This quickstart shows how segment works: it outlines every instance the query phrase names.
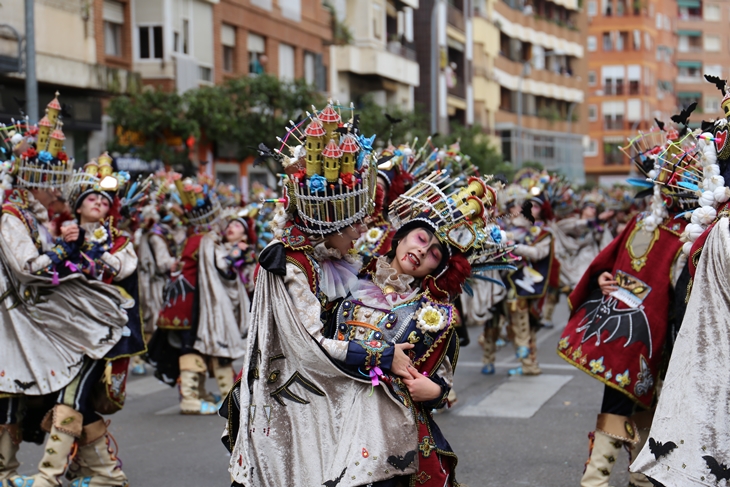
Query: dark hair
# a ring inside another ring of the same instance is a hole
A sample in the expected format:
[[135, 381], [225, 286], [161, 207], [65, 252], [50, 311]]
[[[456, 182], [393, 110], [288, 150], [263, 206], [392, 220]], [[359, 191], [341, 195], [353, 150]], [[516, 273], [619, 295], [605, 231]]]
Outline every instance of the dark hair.
[[[426, 223], [420, 220], [413, 220], [402, 227], [395, 233], [391, 241], [391, 248], [385, 256], [391, 260], [396, 258], [396, 250], [401, 240], [413, 231], [419, 229], [423, 229], [428, 232], [431, 237], [435, 235], [432, 227]], [[441, 249], [441, 259], [436, 270], [432, 273], [437, 276], [445, 267], [450, 257], [450, 249], [439, 241], [439, 245]]]

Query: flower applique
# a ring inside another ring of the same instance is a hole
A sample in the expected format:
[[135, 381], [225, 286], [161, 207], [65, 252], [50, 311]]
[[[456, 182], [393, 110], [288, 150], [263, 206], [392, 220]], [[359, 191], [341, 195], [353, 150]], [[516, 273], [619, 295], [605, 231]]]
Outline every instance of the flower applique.
[[429, 304], [424, 304], [418, 312], [417, 315], [417, 327], [424, 333], [435, 333], [444, 329], [448, 324], [448, 320], [444, 311]]

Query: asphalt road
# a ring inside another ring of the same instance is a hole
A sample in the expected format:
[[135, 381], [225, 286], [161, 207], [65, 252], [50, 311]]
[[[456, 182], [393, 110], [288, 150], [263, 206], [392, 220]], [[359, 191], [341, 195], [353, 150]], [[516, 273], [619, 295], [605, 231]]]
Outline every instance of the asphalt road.
[[[497, 353], [497, 374], [488, 377], [481, 374], [481, 350], [476, 340], [480, 330], [470, 328], [471, 344], [461, 350], [455, 381], [459, 403], [436, 419], [459, 457], [457, 479], [467, 487], [507, 487], [511, 486], [554, 487], [578, 486], [588, 451], [587, 435], [594, 427], [602, 396], [603, 385], [561, 360], [555, 352], [561, 326], [567, 321], [567, 306], [562, 302], [555, 311], [557, 327], [551, 330], [543, 329], [538, 333], [540, 361], [544, 374], [536, 378], [521, 377], [509, 378], [506, 370], [517, 365], [510, 343]], [[132, 487], [226, 487], [230, 485], [227, 469], [228, 455], [220, 440], [224, 421], [217, 416], [197, 417], [179, 415], [177, 405], [177, 391], [148, 377], [130, 379], [127, 404], [122, 412], [112, 416], [110, 429], [119, 444], [119, 455]], [[41, 446], [24, 444], [20, 452], [21, 473], [32, 474], [41, 455]], [[610, 484], [618, 486], [628, 484], [628, 454], [617, 461]], [[214, 383], [210, 379], [208, 387], [215, 391]]]

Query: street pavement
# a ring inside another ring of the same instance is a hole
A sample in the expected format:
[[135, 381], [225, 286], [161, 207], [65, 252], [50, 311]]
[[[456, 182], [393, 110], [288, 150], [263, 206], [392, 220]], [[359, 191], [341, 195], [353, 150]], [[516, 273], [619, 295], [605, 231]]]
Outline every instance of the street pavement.
[[[461, 349], [455, 380], [458, 402], [453, 408], [437, 416], [436, 420], [459, 457], [457, 479], [467, 487], [508, 487], [512, 486], [557, 487], [578, 486], [588, 452], [588, 433], [593, 430], [602, 397], [603, 385], [559, 359], [555, 351], [562, 327], [567, 321], [568, 310], [564, 299], [555, 310], [556, 329], [542, 329], [538, 334], [539, 354], [543, 375], [536, 377], [507, 377], [507, 370], [518, 365], [511, 343], [498, 352], [496, 375], [481, 375], [481, 347], [476, 343], [480, 330], [470, 327], [471, 344]], [[131, 378], [128, 387], [128, 401], [123, 411], [111, 417], [110, 429], [119, 444], [119, 455], [132, 487], [226, 487], [230, 485], [227, 469], [228, 455], [219, 438], [225, 422], [217, 416], [181, 416], [177, 406], [177, 391], [148, 376]], [[32, 474], [42, 453], [41, 446], [23, 444], [19, 458], [21, 462], [20, 473]], [[628, 485], [628, 455], [624, 454], [617, 462], [611, 484], [618, 487]], [[214, 380], [209, 380], [208, 390], [216, 390]]]

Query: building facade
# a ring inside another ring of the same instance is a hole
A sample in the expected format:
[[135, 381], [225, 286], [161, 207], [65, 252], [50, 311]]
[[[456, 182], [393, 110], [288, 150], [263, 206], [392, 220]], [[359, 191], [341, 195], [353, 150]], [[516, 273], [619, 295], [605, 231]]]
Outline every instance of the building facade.
[[500, 141], [503, 156], [519, 168], [526, 162], [537, 162], [547, 169], [558, 171], [577, 183], [584, 180], [582, 150], [586, 128], [585, 120], [586, 112], [584, 101], [586, 81], [586, 64], [584, 44], [586, 21], [585, 13], [576, 0], [486, 0], [477, 12], [498, 29], [498, 52], [494, 58], [491, 72], [485, 71], [499, 87], [499, 104], [494, 114], [494, 130]]
[[432, 117], [431, 128], [433, 132], [448, 133], [451, 124], [472, 125], [474, 121], [474, 93], [472, 83], [472, 72], [474, 29], [473, 20], [474, 5], [472, 0], [421, 0], [419, 7], [415, 14], [415, 35], [416, 57], [421, 71], [421, 81], [415, 92], [416, 101]]
[[698, 103], [691, 121], [691, 127], [698, 127], [702, 119], [716, 118], [723, 113], [720, 104], [722, 95], [716, 87], [706, 81], [703, 75], [712, 75], [724, 80], [730, 75], [730, 36], [727, 28], [730, 23], [730, 4], [725, 0], [677, 0], [675, 6], [677, 10], [676, 31], [677, 37], [676, 58], [677, 74], [675, 88], [679, 107], [685, 108], [694, 101]]
[[619, 149], [639, 130], [647, 131], [655, 126], [654, 118], [670, 123], [669, 117], [676, 112], [675, 81], [679, 81], [674, 61], [677, 45], [675, 29], [678, 6], [675, 1], [658, 0], [642, 2], [630, 2], [626, 0], [587, 0], [589, 22], [587, 42], [588, 58], [588, 108], [589, 142], [585, 155], [585, 171], [590, 179], [607, 184], [625, 180], [633, 166]]
[[372, 96], [375, 102], [382, 106], [395, 105], [407, 110], [414, 109], [415, 91], [420, 82], [420, 75], [414, 47], [414, 13], [419, 7], [419, 0], [337, 0], [332, 3], [335, 19], [349, 35], [336, 41], [330, 48], [330, 96], [341, 102], [356, 102], [366, 95]]

